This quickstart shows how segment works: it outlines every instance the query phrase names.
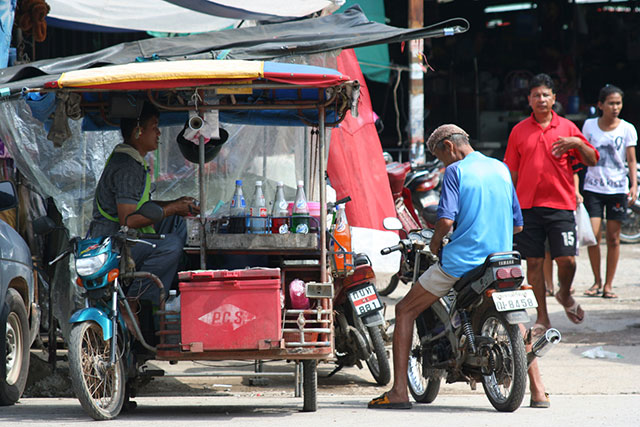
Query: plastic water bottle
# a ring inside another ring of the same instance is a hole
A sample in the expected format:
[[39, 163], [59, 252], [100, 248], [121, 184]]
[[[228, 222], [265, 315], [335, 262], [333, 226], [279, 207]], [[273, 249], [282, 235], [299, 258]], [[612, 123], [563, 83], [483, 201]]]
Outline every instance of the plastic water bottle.
[[345, 209], [341, 206], [337, 206], [335, 226], [333, 234], [335, 241], [333, 244], [334, 257], [337, 273], [345, 273], [348, 271], [353, 269], [353, 262], [351, 253], [351, 236], [350, 227], [348, 223]]
[[236, 186], [234, 194], [231, 201], [229, 212], [229, 233], [246, 233], [246, 202], [243, 195], [242, 184], [242, 180], [236, 180]]
[[[180, 296], [178, 295], [176, 290], [169, 290], [169, 296], [165, 303], [165, 311], [170, 312], [175, 312], [179, 314], [166, 314], [165, 318], [167, 322], [173, 322], [166, 325], [167, 330], [180, 330], [180, 323], [179, 325], [180, 317]], [[172, 344], [178, 344], [180, 341], [180, 333], [167, 335], [167, 343]], [[172, 323], [177, 322], [179, 323]]]
[[298, 181], [297, 186], [297, 190], [294, 204], [292, 212], [292, 229], [294, 233], [307, 234], [309, 231], [309, 210], [304, 190], [304, 185], [303, 181]]
[[284, 185], [282, 181], [278, 181], [271, 216], [271, 234], [285, 234], [289, 232], [289, 221], [288, 206], [284, 196]]
[[291, 304], [292, 309], [308, 309], [310, 306], [309, 298], [305, 294], [305, 282], [299, 279], [294, 279], [289, 285], [289, 293]]
[[268, 233], [267, 222], [267, 211], [265, 199], [262, 188], [262, 181], [256, 181], [253, 202], [250, 209], [250, 233], [263, 234]]

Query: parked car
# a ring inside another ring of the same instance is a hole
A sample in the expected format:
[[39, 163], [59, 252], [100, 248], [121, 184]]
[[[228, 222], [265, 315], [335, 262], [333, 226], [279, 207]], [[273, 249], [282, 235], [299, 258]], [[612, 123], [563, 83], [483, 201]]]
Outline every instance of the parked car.
[[[25, 240], [8, 224], [0, 219], [0, 406], [10, 405], [18, 401], [24, 390], [29, 370], [30, 348], [39, 331], [40, 313], [36, 300], [35, 283], [31, 253]], [[11, 181], [1, 181], [0, 186], [0, 212], [16, 208], [18, 204], [16, 189]]]

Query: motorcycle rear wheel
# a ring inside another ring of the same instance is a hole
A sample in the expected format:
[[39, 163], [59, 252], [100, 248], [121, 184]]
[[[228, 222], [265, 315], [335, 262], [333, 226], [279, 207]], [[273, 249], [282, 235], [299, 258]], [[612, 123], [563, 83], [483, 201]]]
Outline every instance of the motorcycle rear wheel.
[[107, 420], [115, 418], [121, 411], [125, 398], [125, 389], [124, 366], [122, 359], [119, 354], [115, 364], [108, 366], [112, 340], [104, 341], [102, 329], [97, 323], [90, 321], [74, 324], [70, 334], [68, 351], [70, 374], [74, 391], [84, 410], [95, 420]]
[[495, 342], [491, 348], [486, 350], [490, 360], [490, 372], [483, 372], [482, 383], [486, 395], [495, 409], [501, 412], [512, 412], [519, 408], [522, 402], [525, 392], [527, 377], [527, 366], [526, 355], [523, 338], [517, 325], [512, 325], [508, 323], [502, 314], [491, 308], [482, 315], [478, 335], [492, 338]]
[[425, 378], [423, 370], [422, 359], [420, 353], [421, 352], [420, 339], [418, 331], [418, 326], [416, 323], [413, 333], [413, 339], [409, 358], [408, 371], [407, 373], [409, 389], [412, 396], [417, 403], [432, 403], [438, 395], [441, 383], [442, 370], [436, 371], [437, 375], [432, 376]]
[[377, 384], [381, 386], [388, 384], [391, 378], [391, 373], [389, 359], [384, 344], [381, 331], [379, 326], [375, 326], [371, 327], [367, 327], [368, 340], [371, 348], [371, 355], [366, 362], [369, 369]]

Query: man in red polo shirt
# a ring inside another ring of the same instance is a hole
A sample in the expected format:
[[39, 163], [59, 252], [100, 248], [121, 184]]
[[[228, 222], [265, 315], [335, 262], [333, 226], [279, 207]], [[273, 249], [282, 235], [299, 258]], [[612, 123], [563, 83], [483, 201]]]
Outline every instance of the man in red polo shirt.
[[533, 111], [532, 115], [515, 126], [510, 134], [504, 160], [510, 170], [523, 215], [525, 229], [514, 238], [515, 247], [527, 260], [527, 280], [533, 286], [538, 304], [536, 325], [531, 329], [534, 335], [542, 333], [551, 326], [546, 305], [543, 272], [543, 263], [545, 252], [545, 239], [549, 241], [551, 257], [557, 261], [560, 290], [556, 294], [556, 298], [563, 307], [570, 321], [577, 324], [583, 321], [584, 311], [571, 295], [570, 290], [575, 273], [576, 235], [574, 213], [577, 205], [573, 178], [574, 166], [580, 163], [589, 166], [596, 165], [600, 155], [572, 122], [557, 115], [552, 109], [556, 98], [552, 80], [546, 73], [534, 76], [529, 85], [528, 102]]

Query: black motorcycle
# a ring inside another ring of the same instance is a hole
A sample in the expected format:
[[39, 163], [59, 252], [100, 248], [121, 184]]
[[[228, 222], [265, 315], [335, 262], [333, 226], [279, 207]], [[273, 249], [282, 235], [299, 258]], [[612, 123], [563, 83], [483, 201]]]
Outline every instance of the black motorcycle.
[[[551, 329], [535, 342], [530, 353], [525, 354], [525, 343], [518, 325], [529, 320], [526, 309], [537, 307], [537, 302], [530, 286], [522, 285], [523, 279], [520, 254], [514, 251], [490, 254], [483, 264], [468, 272], [456, 282], [450, 292], [426, 310], [416, 319], [409, 362], [408, 379], [411, 394], [417, 403], [430, 403], [434, 401], [439, 391], [442, 378], [446, 378], [446, 383], [467, 382], [474, 391], [477, 383], [482, 383], [486, 395], [493, 406], [500, 412], [513, 412], [519, 407], [524, 397], [528, 364], [536, 357], [540, 357], [550, 349], [549, 343], [557, 344], [561, 338], [557, 330]], [[400, 250], [414, 269], [414, 284], [419, 275], [437, 260], [428, 248], [432, 235], [429, 229], [412, 233], [396, 245], [382, 250], [383, 255]], [[394, 228], [392, 219], [385, 219], [385, 228]]]

